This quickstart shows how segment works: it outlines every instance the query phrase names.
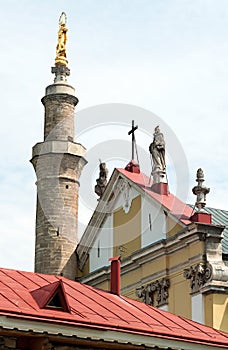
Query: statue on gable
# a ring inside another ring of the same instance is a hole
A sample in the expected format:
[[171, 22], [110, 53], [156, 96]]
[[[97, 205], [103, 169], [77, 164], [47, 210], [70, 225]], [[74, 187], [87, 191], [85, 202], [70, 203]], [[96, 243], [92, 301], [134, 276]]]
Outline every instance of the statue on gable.
[[97, 184], [95, 186], [95, 193], [100, 197], [101, 197], [105, 190], [107, 184], [108, 170], [106, 166], [106, 163], [100, 161], [99, 170], [99, 178], [96, 180]]
[[159, 171], [160, 172], [164, 172], [166, 171], [165, 152], [165, 142], [164, 138], [163, 133], [160, 132], [160, 129], [158, 125], [155, 129], [154, 134], [153, 142], [150, 144], [149, 149], [150, 152], [152, 157], [153, 163], [153, 167], [152, 171], [155, 172]]

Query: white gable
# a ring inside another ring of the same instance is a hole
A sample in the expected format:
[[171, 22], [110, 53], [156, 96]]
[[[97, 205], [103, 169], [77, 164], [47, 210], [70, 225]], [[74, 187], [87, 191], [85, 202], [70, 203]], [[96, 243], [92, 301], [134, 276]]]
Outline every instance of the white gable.
[[107, 216], [105, 221], [96, 238], [90, 251], [90, 257], [89, 261], [90, 261], [89, 271], [92, 272], [104, 266], [108, 266], [109, 264], [109, 258], [113, 256], [113, 218], [112, 214]]
[[141, 215], [141, 236], [142, 248], [143, 248], [153, 243], [162, 239], [166, 238], [166, 217], [161, 205], [157, 202], [149, 200], [149, 199], [143, 196], [142, 198]]

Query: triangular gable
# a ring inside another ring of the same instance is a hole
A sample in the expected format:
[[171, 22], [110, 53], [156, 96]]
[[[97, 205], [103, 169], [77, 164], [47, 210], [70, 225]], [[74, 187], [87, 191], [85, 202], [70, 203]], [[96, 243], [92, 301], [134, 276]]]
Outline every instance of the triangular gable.
[[191, 207], [184, 203], [178, 198], [172, 194], [165, 195], [159, 194], [153, 191], [152, 191], [151, 187], [150, 178], [143, 173], [137, 174], [129, 172], [124, 169], [117, 168], [117, 171], [123, 175], [137, 186], [137, 187], [142, 189], [145, 193], [158, 202], [169, 211], [169, 213], [173, 216], [179, 221], [186, 225], [190, 224], [191, 222], [190, 218], [193, 213], [193, 209]]
[[68, 304], [66, 295], [65, 294], [63, 284], [61, 280], [58, 281], [53, 283], [50, 283], [38, 289], [34, 290], [30, 292], [32, 296], [38, 304], [39, 308], [45, 309], [53, 309], [68, 312], [70, 312], [70, 308]]
[[119, 197], [121, 189], [117, 185], [120, 179], [128, 181], [139, 193], [144, 194], [149, 198], [158, 203], [159, 203], [176, 222], [184, 226], [191, 223], [190, 218], [193, 212], [192, 208], [170, 193], [167, 195], [163, 195], [156, 193], [151, 190], [151, 179], [143, 173], [132, 173], [120, 168], [115, 168], [110, 179], [102, 196], [102, 200], [100, 200], [85, 230], [77, 247], [77, 252], [79, 264], [78, 266], [80, 270], [82, 270], [88, 258], [89, 252], [94, 243], [101, 226], [109, 214], [113, 209]]
[[167, 213], [178, 224], [185, 226], [191, 224], [190, 218], [193, 212], [192, 208], [170, 193], [167, 195], [163, 195], [156, 193], [151, 190], [151, 179], [141, 172], [139, 174], [133, 173], [121, 168], [115, 168], [100, 201], [98, 203], [77, 247], [76, 253], [77, 252], [79, 264], [78, 266], [81, 272], [88, 258], [89, 252], [94, 243], [102, 224], [106, 219], [109, 214], [115, 207], [121, 191], [121, 187], [117, 184], [125, 181], [129, 182], [134, 189], [143, 195], [145, 195], [154, 202], [159, 203]]

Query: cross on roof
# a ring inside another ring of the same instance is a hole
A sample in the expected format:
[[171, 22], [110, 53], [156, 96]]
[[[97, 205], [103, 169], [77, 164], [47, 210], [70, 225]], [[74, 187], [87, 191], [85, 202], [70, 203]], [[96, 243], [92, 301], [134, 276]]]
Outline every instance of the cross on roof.
[[132, 120], [132, 128], [128, 133], [128, 135], [132, 135], [132, 160], [134, 160], [134, 156], [135, 140], [135, 132], [138, 128], [139, 127], [134, 125], [134, 120]]

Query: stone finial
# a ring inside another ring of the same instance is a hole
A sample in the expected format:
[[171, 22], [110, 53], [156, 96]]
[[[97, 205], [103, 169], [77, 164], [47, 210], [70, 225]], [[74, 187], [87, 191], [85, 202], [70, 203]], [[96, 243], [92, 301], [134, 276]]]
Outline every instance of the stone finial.
[[100, 197], [101, 197], [105, 190], [107, 184], [108, 170], [106, 166], [106, 163], [100, 161], [99, 170], [100, 168], [99, 177], [96, 181], [98, 183], [95, 186], [95, 193]]
[[206, 196], [210, 191], [210, 189], [203, 185], [204, 179], [204, 174], [202, 169], [200, 167], [197, 171], [196, 178], [197, 176], [196, 181], [199, 184], [192, 189], [193, 194], [194, 194], [197, 196], [195, 206], [197, 207], [198, 211], [201, 211], [206, 205]]
[[52, 66], [51, 71], [54, 75], [55, 73], [55, 76], [54, 83], [61, 82], [66, 82], [67, 80], [67, 76], [71, 75], [70, 74], [70, 69], [64, 65], [57, 65], [53, 67]]

